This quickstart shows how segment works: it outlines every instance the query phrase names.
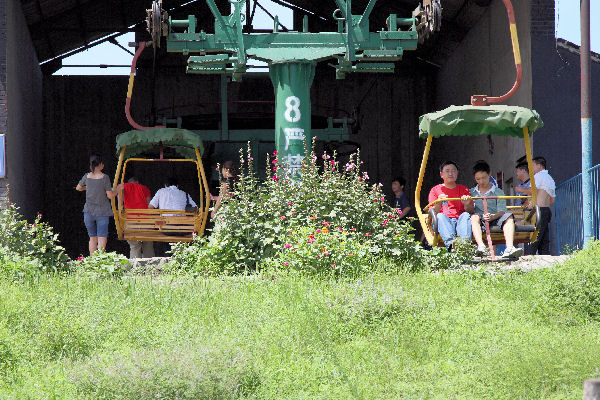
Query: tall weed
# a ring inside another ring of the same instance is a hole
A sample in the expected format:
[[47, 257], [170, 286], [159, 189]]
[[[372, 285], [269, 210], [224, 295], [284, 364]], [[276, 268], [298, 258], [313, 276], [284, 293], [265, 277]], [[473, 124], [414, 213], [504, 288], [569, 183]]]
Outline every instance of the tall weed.
[[242, 398], [253, 393], [260, 384], [258, 375], [242, 352], [211, 350], [201, 346], [190, 346], [167, 349], [137, 350], [120, 352], [93, 357], [87, 362], [75, 365], [70, 372], [72, 381], [83, 398], [132, 400], [147, 399], [213, 400]]
[[558, 267], [553, 272], [553, 278], [549, 287], [547, 295], [554, 304], [569, 310], [575, 310], [583, 317], [600, 321], [600, 241], [595, 241], [590, 244], [589, 248], [576, 252], [574, 257]]

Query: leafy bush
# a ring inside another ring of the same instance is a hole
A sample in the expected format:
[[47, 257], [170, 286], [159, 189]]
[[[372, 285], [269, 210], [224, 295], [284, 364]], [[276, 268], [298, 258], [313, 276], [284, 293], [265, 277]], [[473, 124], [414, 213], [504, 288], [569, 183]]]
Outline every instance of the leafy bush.
[[258, 375], [248, 363], [244, 355], [231, 352], [214, 351], [201, 347], [169, 349], [139, 350], [128, 353], [119, 353], [94, 357], [88, 362], [75, 368], [71, 375], [79, 393], [85, 398], [104, 399], [191, 399], [198, 400], [235, 399], [251, 395], [260, 384]]
[[[208, 274], [235, 273], [257, 269], [263, 261], [276, 259], [295, 268], [316, 272], [330, 270], [333, 263], [339, 268], [347, 267], [355, 273], [362, 268], [359, 264], [369, 263], [368, 257], [377, 256], [392, 258], [404, 263], [416, 261], [419, 247], [415, 242], [408, 223], [398, 218], [400, 211], [393, 209], [386, 204], [380, 185], [369, 185], [368, 174], [360, 171], [361, 160], [358, 153], [352, 155], [348, 163], [341, 166], [334, 155], [323, 154], [319, 159], [313, 151], [305, 157], [300, 170], [301, 182], [290, 178], [291, 173], [275, 154], [273, 160], [268, 160], [267, 180], [261, 183], [253, 171], [253, 159], [248, 149], [247, 155], [241, 154], [242, 174], [229, 198], [224, 200], [216, 218], [214, 230], [208, 240], [197, 239], [188, 250], [186, 244], [174, 247], [174, 265], [194, 263], [194, 268]], [[323, 258], [316, 249], [326, 248], [336, 248]], [[312, 243], [309, 236], [320, 229], [320, 235], [314, 236]]]
[[30, 223], [18, 212], [19, 208], [13, 203], [8, 203], [7, 207], [0, 210], [0, 246], [7, 248], [11, 253], [20, 256], [21, 258], [34, 259], [40, 261], [34, 266], [44, 273], [62, 271], [67, 269], [69, 258], [65, 253], [65, 249], [59, 245], [58, 234], [53, 233], [53, 229], [46, 223], [41, 221], [42, 215], [38, 214], [33, 223]]
[[113, 252], [107, 252], [103, 249], [99, 249], [90, 256], [88, 257], [79, 257], [74, 263], [74, 268], [76, 272], [85, 275], [96, 278], [103, 278], [118, 277], [122, 275], [130, 264], [129, 260], [124, 255]]
[[548, 291], [548, 295], [552, 303], [560, 305], [567, 309], [574, 310], [585, 317], [600, 320], [600, 241], [596, 241], [591, 243], [589, 248], [575, 253], [574, 257], [558, 267], [553, 272], [554, 277]]

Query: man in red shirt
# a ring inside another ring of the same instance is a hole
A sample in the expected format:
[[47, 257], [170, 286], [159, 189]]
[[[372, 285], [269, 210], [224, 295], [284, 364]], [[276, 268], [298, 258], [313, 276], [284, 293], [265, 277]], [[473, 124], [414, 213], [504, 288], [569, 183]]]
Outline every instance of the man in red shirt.
[[460, 200], [445, 201], [436, 203], [433, 208], [437, 215], [438, 227], [438, 231], [446, 247], [450, 250], [452, 244], [455, 240], [457, 235], [467, 241], [471, 241], [471, 228], [470, 215], [474, 210], [473, 202], [470, 199], [470, 192], [468, 188], [462, 185], [456, 183], [458, 176], [458, 168], [456, 163], [452, 161], [446, 161], [439, 166], [440, 173], [443, 183], [432, 188], [429, 194], [428, 201], [430, 203], [438, 199], [453, 198], [460, 198]]
[[[151, 192], [147, 187], [139, 183], [136, 177], [131, 177], [128, 182], [118, 186], [122, 188], [124, 209], [147, 209], [151, 198]], [[141, 258], [150, 258], [154, 257], [154, 243], [150, 241], [133, 241], [127, 240], [130, 247], [130, 259]]]

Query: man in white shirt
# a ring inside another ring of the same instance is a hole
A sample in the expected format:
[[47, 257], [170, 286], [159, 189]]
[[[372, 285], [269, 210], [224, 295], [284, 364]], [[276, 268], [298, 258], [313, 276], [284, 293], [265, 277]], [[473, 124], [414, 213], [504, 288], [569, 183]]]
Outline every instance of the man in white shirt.
[[174, 177], [169, 177], [165, 182], [165, 187], [158, 190], [150, 202], [147, 208], [156, 209], [181, 210], [185, 210], [188, 203], [195, 208], [197, 205], [187, 193], [178, 188], [178, 180]]
[[[149, 210], [150, 209], [185, 210], [187, 204], [196, 207], [197, 205], [187, 193], [178, 188], [178, 180], [174, 177], [168, 177], [164, 184], [165, 187], [158, 190], [148, 205]], [[165, 257], [170, 250], [170, 245], [165, 242], [157, 241], [157, 256]], [[169, 236], [183, 236], [188, 234], [170, 232]], [[176, 214], [165, 214], [165, 216], [174, 215], [178, 215]]]
[[[550, 207], [555, 203], [555, 192], [556, 186], [554, 181], [546, 169], [546, 161], [544, 157], [534, 157], [532, 166], [537, 194], [537, 204], [540, 208], [541, 216], [538, 234], [536, 241], [525, 246], [525, 255], [533, 255], [537, 253], [541, 255], [550, 255], [550, 243], [549, 230], [548, 226], [552, 216]], [[531, 195], [531, 188], [524, 188], [515, 188], [515, 192]]]

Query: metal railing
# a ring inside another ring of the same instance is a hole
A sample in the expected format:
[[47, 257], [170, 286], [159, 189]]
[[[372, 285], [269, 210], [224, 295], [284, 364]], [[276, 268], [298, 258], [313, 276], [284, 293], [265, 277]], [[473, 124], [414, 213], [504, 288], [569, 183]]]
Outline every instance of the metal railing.
[[[583, 215], [582, 192], [582, 178], [581, 173], [567, 180], [556, 187], [555, 215], [557, 238], [557, 247], [560, 255], [583, 247]], [[592, 207], [593, 229], [593, 235], [597, 240], [600, 236], [600, 163], [589, 170], [591, 175], [593, 198]]]

